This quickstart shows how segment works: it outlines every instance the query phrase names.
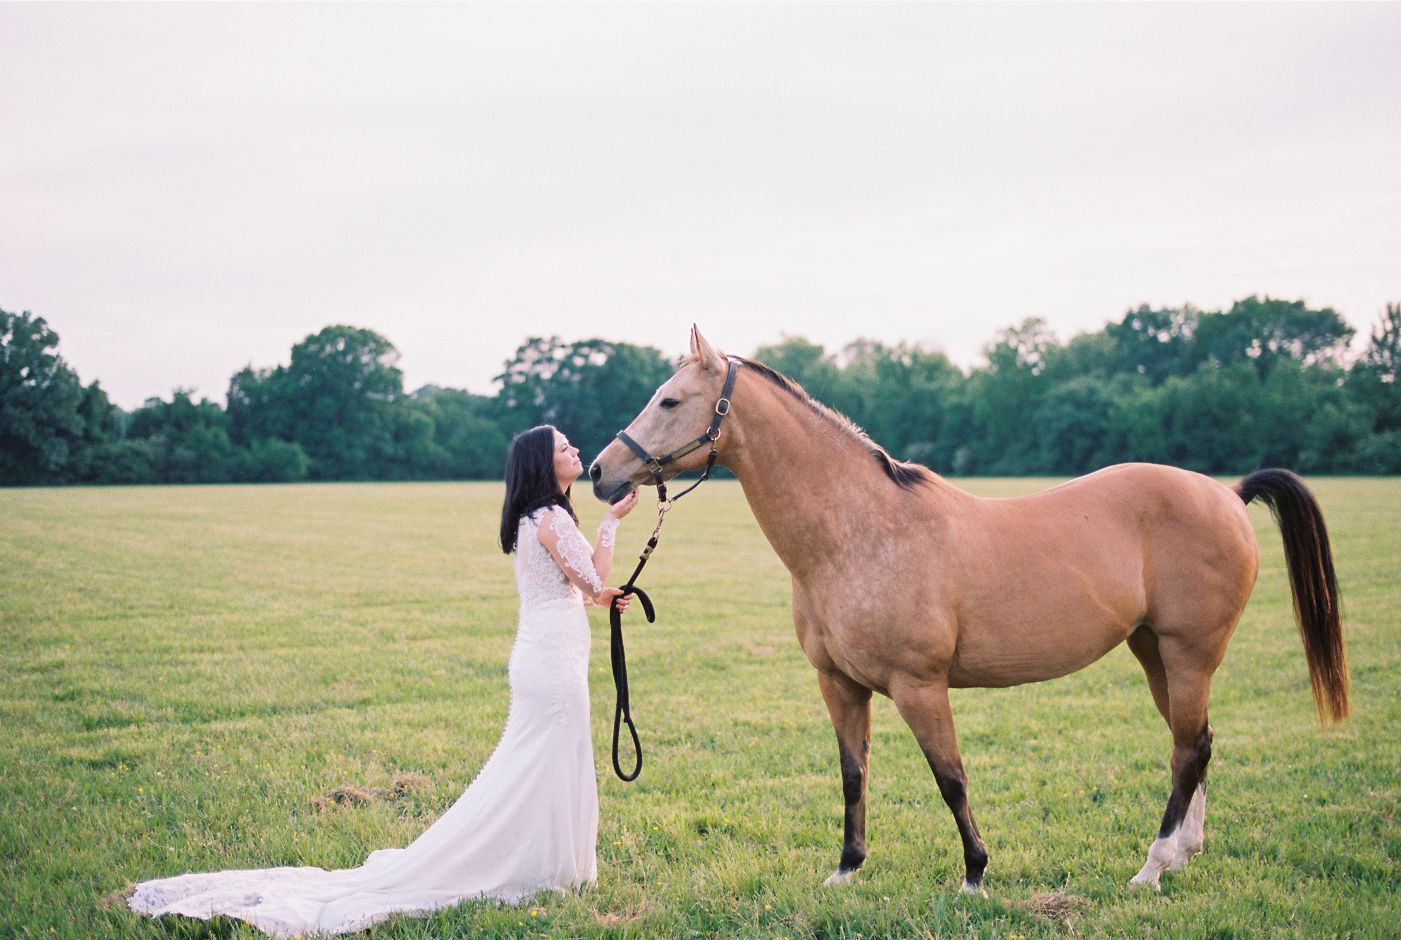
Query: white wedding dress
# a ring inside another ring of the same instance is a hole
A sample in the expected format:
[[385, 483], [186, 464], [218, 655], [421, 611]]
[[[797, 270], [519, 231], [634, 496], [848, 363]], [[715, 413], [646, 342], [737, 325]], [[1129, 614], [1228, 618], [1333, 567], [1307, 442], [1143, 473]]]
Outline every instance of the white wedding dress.
[[[341, 870], [295, 867], [188, 874], [136, 884], [127, 901], [132, 910], [149, 915], [177, 914], [200, 918], [222, 915], [243, 920], [276, 937], [354, 932], [396, 913], [424, 912], [476, 898], [516, 903], [542, 891], [574, 889], [595, 881], [598, 808], [587, 682], [590, 635], [578, 582], [596, 593], [603, 586], [593, 566], [590, 546], [565, 510], [553, 506], [521, 518], [514, 564], [521, 604], [516, 639], [509, 659], [510, 713], [497, 749], [461, 797], [408, 847], [374, 851], [360, 867]], [[562, 561], [573, 572], [572, 582], [536, 535], [540, 525], [550, 525]], [[615, 523], [599, 534], [610, 545]]]

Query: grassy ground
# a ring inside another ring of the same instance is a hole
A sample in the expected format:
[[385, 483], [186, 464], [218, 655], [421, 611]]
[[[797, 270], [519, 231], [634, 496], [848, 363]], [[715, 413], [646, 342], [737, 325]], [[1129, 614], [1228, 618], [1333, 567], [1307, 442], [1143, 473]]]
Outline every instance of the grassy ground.
[[[962, 868], [957, 833], [912, 738], [887, 700], [875, 705], [868, 864], [851, 887], [822, 890], [840, 849], [841, 805], [835, 742], [811, 671], [792, 637], [786, 574], [763, 540], [734, 482], [711, 482], [677, 508], [645, 580], [661, 612], [655, 627], [636, 619], [629, 635], [635, 714], [648, 751], [642, 779], [622, 785], [606, 767], [612, 704], [604, 619], [594, 617], [593, 714], [601, 793], [600, 878], [595, 889], [514, 909], [472, 904], [428, 918], [394, 920], [373, 931], [382, 939], [479, 935], [832, 937], [935, 936], [1395, 936], [1400, 919], [1397, 810], [1401, 777], [1401, 480], [1313, 480], [1330, 522], [1347, 613], [1355, 715], [1339, 729], [1319, 730], [1287, 594], [1279, 537], [1265, 511], [1254, 510], [1264, 552], [1260, 582], [1215, 683], [1211, 714], [1216, 731], [1206, 854], [1165, 880], [1162, 895], [1129, 887], [1164, 808], [1168, 739], [1133, 658], [1124, 648], [1067, 680], [1012, 689], [955, 691], [954, 707], [975, 810], [991, 855], [985, 900], [957, 897]], [[116, 894], [129, 882], [183, 871], [288, 864], [351, 867], [374, 848], [406, 844], [453, 801], [494, 747], [507, 709], [505, 668], [516, 604], [510, 565], [494, 545], [499, 485], [383, 485], [0, 490], [0, 723], [0, 937], [252, 936], [243, 925], [148, 921], [125, 912]], [[318, 806], [318, 798], [341, 786], [384, 787], [404, 772], [424, 775], [406, 794], [361, 805]], [[650, 497], [621, 530], [619, 567], [624, 575], [650, 528]], [[1030, 491], [1047, 482], [977, 480], [964, 485], [988, 496]], [[581, 507], [587, 526], [600, 512], [591, 501]]]

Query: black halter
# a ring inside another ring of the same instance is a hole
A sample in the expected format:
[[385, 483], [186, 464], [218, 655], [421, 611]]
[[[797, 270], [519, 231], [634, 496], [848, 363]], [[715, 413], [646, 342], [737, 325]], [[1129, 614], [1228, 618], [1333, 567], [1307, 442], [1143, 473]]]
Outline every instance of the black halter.
[[[623, 431], [616, 434], [642, 461], [655, 480], [658, 491], [658, 518], [656, 526], [629, 579], [621, 588], [622, 596], [637, 594], [648, 623], [655, 622], [655, 610], [651, 600], [635, 583], [657, 545], [665, 515], [675, 501], [693, 490], [708, 478], [717, 458], [717, 445], [723, 420], [730, 412], [732, 396], [738, 363], [731, 359], [721, 396], [716, 403], [711, 423], [705, 434], [661, 458], [655, 458]], [[610, 654], [616, 694], [612, 747], [612, 761], [616, 776], [625, 781], [632, 781], [640, 775], [642, 764], [642, 751], [638, 734], [631, 716], [625, 653], [621, 629], [621, 613], [615, 605], [610, 605]], [[666, 465], [709, 443], [710, 450], [704, 471], [699, 479], [673, 498], [668, 498], [662, 472]], [[619, 742], [622, 723], [627, 725], [635, 749], [635, 766], [630, 774], [624, 774], [619, 761]]]
[[615, 435], [642, 461], [646, 470], [652, 475], [658, 490], [659, 501], [665, 503], [669, 501], [662, 473], [667, 465], [708, 444], [710, 448], [707, 463], [700, 479], [676, 497], [678, 499], [708, 477], [717, 457], [717, 442], [719, 438], [723, 419], [729, 414], [737, 370], [737, 363], [730, 359], [723, 389], [715, 405], [714, 414], [708, 429], [704, 434], [662, 457], [654, 457], [622, 429]]

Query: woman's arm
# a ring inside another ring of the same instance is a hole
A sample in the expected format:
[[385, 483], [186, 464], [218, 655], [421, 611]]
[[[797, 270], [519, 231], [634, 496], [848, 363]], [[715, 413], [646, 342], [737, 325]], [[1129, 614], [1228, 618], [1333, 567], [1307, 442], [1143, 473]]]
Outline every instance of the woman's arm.
[[603, 580], [594, 566], [590, 547], [568, 513], [559, 507], [550, 507], [545, 512], [537, 531], [538, 541], [546, 548], [566, 577], [588, 597], [593, 599], [603, 588]]
[[601, 580], [606, 581], [611, 570], [616, 536], [619, 520], [606, 515], [599, 525], [597, 541], [592, 554], [592, 563]]
[[[551, 555], [560, 569], [573, 584], [578, 587], [591, 602], [600, 606], [608, 606], [620, 593], [619, 589], [604, 587], [604, 578], [595, 567], [590, 546], [568, 513], [560, 507], [550, 507], [537, 528], [537, 538]], [[619, 602], [620, 609], [626, 609], [628, 597]], [[612, 546], [607, 549], [607, 560], [611, 562]]]

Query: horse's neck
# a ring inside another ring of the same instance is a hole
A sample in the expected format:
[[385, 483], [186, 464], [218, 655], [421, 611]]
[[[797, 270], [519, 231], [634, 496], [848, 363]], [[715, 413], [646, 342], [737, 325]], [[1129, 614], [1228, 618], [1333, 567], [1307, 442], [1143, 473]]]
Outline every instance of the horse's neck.
[[737, 476], [759, 525], [788, 570], [798, 576], [815, 565], [830, 563], [834, 553], [862, 550], [853, 541], [900, 518], [901, 498], [911, 495], [890, 480], [862, 442], [788, 393], [750, 375], [749, 387], [736, 394], [732, 448], [721, 460]]

